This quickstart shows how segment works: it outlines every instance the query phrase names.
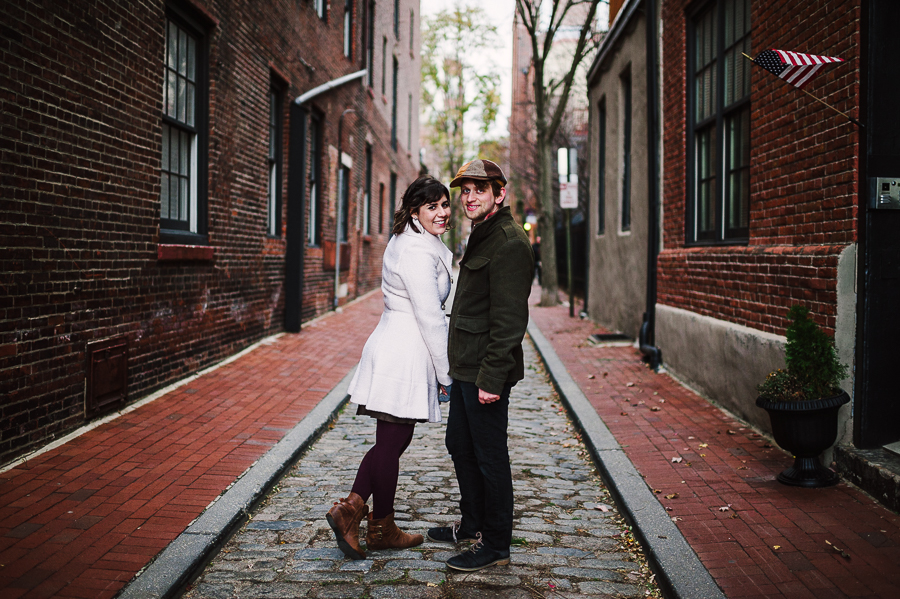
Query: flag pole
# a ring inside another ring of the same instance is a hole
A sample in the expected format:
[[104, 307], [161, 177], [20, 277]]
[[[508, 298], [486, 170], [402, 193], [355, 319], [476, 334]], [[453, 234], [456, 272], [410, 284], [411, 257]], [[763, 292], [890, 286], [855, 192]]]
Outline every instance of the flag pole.
[[[841, 111], [835, 107], [825, 102], [804, 89], [795, 86], [791, 86], [801, 91], [822, 104], [840, 114], [859, 127], [865, 128], [865, 126], [859, 121], [853, 117]], [[743, 56], [752, 62], [755, 60], [742, 51]]]

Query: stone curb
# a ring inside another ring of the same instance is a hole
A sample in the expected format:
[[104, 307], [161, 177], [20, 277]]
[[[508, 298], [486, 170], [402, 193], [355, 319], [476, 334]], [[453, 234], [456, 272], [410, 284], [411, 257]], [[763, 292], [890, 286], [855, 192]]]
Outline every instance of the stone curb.
[[658, 582], [666, 597], [674, 599], [725, 599], [725, 596], [611, 433], [571, 376], [551, 345], [534, 322], [530, 320], [527, 330], [545, 364], [549, 375], [571, 415], [582, 432], [584, 441], [597, 464], [603, 478], [615, 499], [619, 510], [630, 522], [647, 555]]
[[355, 371], [354, 367], [306, 416], [273, 447], [250, 467], [164, 550], [118, 594], [118, 599], [161, 599], [176, 596], [182, 589], [207, 563], [235, 530], [245, 522], [252, 507], [262, 500], [301, 453], [311, 445], [348, 399], [347, 389]]

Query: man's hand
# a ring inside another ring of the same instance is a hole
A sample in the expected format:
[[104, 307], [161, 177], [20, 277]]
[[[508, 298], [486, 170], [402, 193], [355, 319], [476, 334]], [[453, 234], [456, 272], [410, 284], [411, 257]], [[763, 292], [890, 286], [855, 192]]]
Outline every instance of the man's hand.
[[488, 404], [499, 400], [500, 396], [499, 394], [493, 394], [479, 388], [479, 402], [483, 404]]

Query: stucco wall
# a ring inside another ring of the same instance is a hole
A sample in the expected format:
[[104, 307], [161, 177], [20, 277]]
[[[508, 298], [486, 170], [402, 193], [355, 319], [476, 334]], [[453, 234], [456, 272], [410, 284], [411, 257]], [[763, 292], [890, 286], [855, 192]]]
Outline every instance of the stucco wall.
[[[590, 226], [591, 235], [589, 248], [591, 269], [588, 276], [589, 292], [588, 312], [591, 319], [613, 330], [637, 337], [646, 303], [647, 209], [647, 163], [645, 27], [643, 15], [636, 15], [626, 27], [601, 65], [598, 74], [590, 84], [589, 95], [592, 115], [590, 138], [591, 149]], [[631, 148], [631, 231], [622, 231], [621, 223], [623, 169], [623, 100], [621, 75], [630, 69], [632, 91]], [[605, 101], [606, 112], [605, 183], [605, 227], [603, 233], [598, 232], [599, 167], [601, 158], [599, 143], [600, 122], [598, 104]]]

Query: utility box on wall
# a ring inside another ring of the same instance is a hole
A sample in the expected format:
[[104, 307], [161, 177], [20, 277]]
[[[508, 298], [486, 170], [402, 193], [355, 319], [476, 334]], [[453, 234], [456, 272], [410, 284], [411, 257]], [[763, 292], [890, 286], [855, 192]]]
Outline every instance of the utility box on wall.
[[102, 340], [88, 343], [86, 349], [86, 356], [85, 417], [92, 417], [124, 403], [127, 395], [127, 336], [118, 336]]

